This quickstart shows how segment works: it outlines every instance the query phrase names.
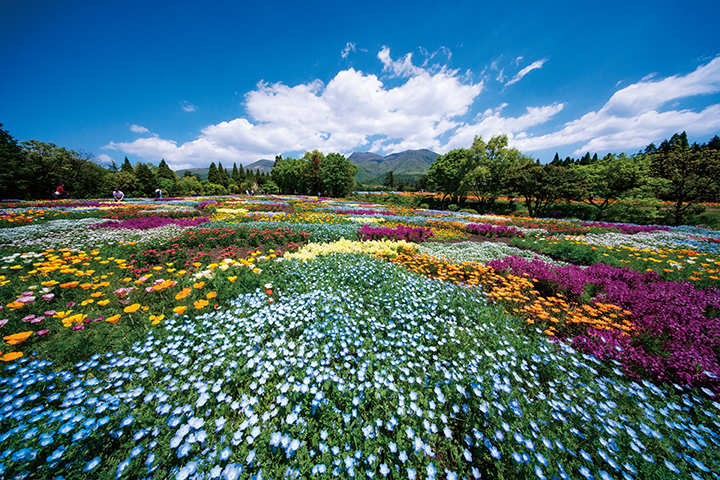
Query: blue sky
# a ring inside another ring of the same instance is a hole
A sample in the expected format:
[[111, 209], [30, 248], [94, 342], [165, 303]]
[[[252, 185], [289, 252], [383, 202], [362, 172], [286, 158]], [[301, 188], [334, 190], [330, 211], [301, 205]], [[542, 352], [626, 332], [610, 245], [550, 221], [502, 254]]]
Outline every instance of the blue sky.
[[528, 1], [510, 2], [454, 1], [274, 2], [54, 1], [3, 0], [0, 4], [0, 123], [19, 141], [34, 139], [94, 154], [101, 162], [129, 160], [158, 163], [163, 157], [173, 169], [208, 166], [212, 160], [227, 167], [281, 154], [296, 157], [311, 149], [329, 152], [371, 151], [383, 155], [408, 149], [428, 148], [439, 153], [471, 145], [474, 137], [507, 134], [511, 145], [546, 163], [557, 153], [579, 157], [583, 153], [633, 152], [685, 129], [691, 141], [703, 142], [720, 132], [720, 36], [717, 29], [720, 1]]

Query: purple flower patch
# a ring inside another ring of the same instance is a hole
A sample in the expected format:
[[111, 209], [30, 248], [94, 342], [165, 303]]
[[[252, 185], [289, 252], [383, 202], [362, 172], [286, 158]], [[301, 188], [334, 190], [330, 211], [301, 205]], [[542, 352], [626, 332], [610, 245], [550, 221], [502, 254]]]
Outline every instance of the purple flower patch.
[[141, 218], [132, 218], [119, 221], [112, 220], [99, 224], [90, 226], [90, 228], [115, 229], [128, 229], [145, 230], [170, 225], [176, 225], [182, 227], [191, 227], [208, 221], [208, 217], [181, 218], [152, 217], [145, 217]]
[[421, 243], [434, 236], [434, 232], [430, 228], [404, 226], [400, 225], [395, 228], [379, 227], [375, 227], [368, 225], [364, 225], [357, 233], [359, 239], [363, 241], [389, 239], [398, 241], [403, 240], [415, 243]]

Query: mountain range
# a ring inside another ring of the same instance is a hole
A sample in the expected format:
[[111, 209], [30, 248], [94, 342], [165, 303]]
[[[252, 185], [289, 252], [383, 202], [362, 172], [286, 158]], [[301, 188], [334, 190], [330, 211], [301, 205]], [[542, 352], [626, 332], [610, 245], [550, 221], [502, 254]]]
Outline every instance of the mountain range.
[[[426, 173], [431, 165], [440, 155], [425, 148], [420, 150], [409, 150], [385, 156], [369, 152], [354, 152], [348, 157], [349, 161], [358, 167], [358, 172], [355, 179], [360, 183], [368, 185], [383, 183], [388, 172], [392, 171], [396, 181], [414, 181]], [[250, 164], [243, 166], [244, 170], [258, 170], [264, 173], [271, 173], [275, 160], [260, 159]], [[192, 174], [196, 174], [203, 180], [207, 179], [208, 168], [202, 168], [186, 169]], [[177, 174], [182, 177], [186, 170], [178, 170]], [[227, 171], [232, 172], [232, 167], [223, 166]]]

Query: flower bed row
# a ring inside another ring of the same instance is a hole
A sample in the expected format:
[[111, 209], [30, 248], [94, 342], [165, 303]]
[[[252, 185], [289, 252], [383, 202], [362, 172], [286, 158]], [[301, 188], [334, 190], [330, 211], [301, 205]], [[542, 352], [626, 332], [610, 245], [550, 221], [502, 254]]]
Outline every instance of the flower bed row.
[[434, 232], [431, 229], [423, 227], [414, 227], [399, 225], [395, 228], [381, 227], [374, 227], [367, 224], [360, 228], [357, 234], [358, 239], [366, 241], [369, 240], [376, 240], [389, 239], [399, 241], [403, 240], [408, 242], [419, 243], [423, 242], [434, 236]]
[[467, 231], [470, 233], [487, 237], [523, 237], [524, 233], [520, 230], [512, 226], [504, 225], [478, 224], [470, 224], [466, 226]]

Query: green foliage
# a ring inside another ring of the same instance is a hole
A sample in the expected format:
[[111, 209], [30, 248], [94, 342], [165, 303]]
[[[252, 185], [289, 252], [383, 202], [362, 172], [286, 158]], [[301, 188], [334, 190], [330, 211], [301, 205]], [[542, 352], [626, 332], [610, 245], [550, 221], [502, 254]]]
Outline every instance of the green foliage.
[[323, 192], [326, 196], [335, 197], [345, 197], [352, 189], [355, 182], [354, 178], [357, 171], [357, 167], [348, 161], [346, 157], [338, 153], [329, 153], [322, 161], [320, 167], [320, 175], [322, 180]]
[[134, 196], [141, 197], [150, 197], [154, 195], [154, 191], [158, 185], [157, 177], [148, 164], [139, 162], [135, 166], [135, 171], [136, 181], [135, 185]]
[[513, 148], [508, 148], [508, 139], [506, 135], [499, 135], [491, 138], [486, 144], [480, 136], [476, 137], [471, 148], [473, 169], [469, 172], [464, 180], [468, 192], [480, 198], [480, 203], [488, 205], [494, 203], [495, 199], [507, 190], [505, 183], [507, 173], [510, 168], [532, 163], [532, 159]]
[[669, 140], [664, 140], [655, 153], [650, 155], [650, 174], [666, 181], [665, 187], [660, 193], [660, 197], [674, 202], [673, 215], [675, 224], [679, 225], [691, 210], [693, 206], [699, 203], [717, 200], [720, 187], [720, 152], [707, 146], [689, 145], [686, 133], [676, 134]]
[[16, 141], [0, 124], [0, 190], [2, 198], [11, 199], [13, 198], [18, 199], [29, 198], [32, 183], [29, 175], [24, 174], [25, 165], [23, 151]]
[[582, 174], [575, 170], [564, 167], [552, 165], [541, 165], [537, 163], [530, 163], [510, 168], [507, 177], [507, 181], [515, 193], [523, 197], [530, 217], [537, 217], [545, 215], [554, 204], [562, 200], [572, 200], [581, 198], [584, 184]]
[[443, 197], [449, 197], [451, 202], [464, 197], [467, 193], [468, 186], [466, 177], [473, 168], [472, 161], [472, 151], [463, 148], [451, 150], [451, 151], [435, 160], [428, 171], [428, 183], [430, 187], [443, 194]]

